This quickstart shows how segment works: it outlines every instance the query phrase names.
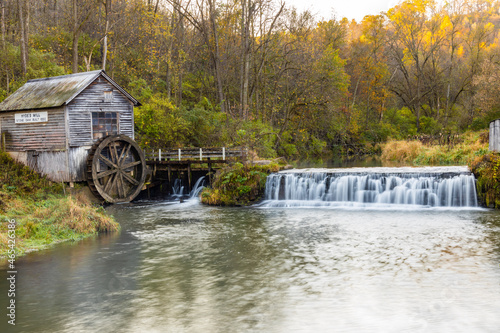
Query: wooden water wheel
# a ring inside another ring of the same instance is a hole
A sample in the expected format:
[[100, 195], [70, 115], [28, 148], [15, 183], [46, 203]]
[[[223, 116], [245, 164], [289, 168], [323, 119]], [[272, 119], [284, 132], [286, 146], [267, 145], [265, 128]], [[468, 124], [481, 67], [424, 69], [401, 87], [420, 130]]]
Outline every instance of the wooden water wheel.
[[140, 192], [144, 184], [146, 176], [146, 163], [144, 154], [136, 142], [130, 138], [124, 135], [113, 135], [102, 138], [94, 144], [89, 152], [87, 159], [87, 181], [92, 192], [98, 197], [110, 203], [128, 202], [134, 199]]

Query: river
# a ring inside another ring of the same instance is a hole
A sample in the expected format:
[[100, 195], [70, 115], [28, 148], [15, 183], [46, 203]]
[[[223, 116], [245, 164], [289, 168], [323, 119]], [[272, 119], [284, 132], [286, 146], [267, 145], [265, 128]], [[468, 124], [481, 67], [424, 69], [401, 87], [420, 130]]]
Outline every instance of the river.
[[[359, 206], [279, 207], [267, 203], [247, 208], [219, 208], [202, 206], [196, 198], [184, 202], [146, 201], [112, 206], [107, 209], [121, 223], [122, 231], [73, 244], [61, 244], [52, 249], [17, 259], [18, 281], [16, 332], [340, 332], [498, 332], [500, 324], [500, 215], [498, 211], [474, 207]], [[0, 332], [9, 332], [5, 318], [0, 324]], [[2, 278], [0, 290], [5, 290], [7, 282]]]

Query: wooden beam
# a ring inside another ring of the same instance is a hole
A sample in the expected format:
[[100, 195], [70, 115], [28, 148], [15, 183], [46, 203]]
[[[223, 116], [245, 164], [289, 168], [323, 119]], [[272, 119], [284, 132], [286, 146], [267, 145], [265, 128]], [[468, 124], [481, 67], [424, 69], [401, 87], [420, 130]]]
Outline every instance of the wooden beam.
[[192, 186], [191, 188], [192, 178], [191, 166], [192, 165], [188, 164], [188, 171], [187, 169], [188, 177], [188, 191], [191, 192]]
[[[169, 186], [171, 186], [171, 166], [172, 165], [168, 164], [168, 178]], [[169, 162], [170, 159], [168, 157], [166, 162]]]
[[208, 171], [209, 181], [209, 185], [212, 186], [212, 169], [211, 165], [210, 158], [208, 158]]

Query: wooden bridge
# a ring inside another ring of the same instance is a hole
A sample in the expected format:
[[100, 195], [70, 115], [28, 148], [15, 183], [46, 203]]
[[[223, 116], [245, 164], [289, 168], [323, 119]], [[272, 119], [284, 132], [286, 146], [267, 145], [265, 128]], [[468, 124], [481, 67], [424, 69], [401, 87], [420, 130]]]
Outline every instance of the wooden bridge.
[[[168, 149], [159, 149], [155, 150], [147, 149], [143, 149], [147, 165], [148, 165], [152, 172], [151, 182], [145, 186], [148, 188], [154, 187], [167, 180], [169, 184], [172, 184], [172, 177], [175, 172], [178, 179], [181, 174], [186, 174], [189, 188], [190, 191], [192, 189], [193, 172], [201, 172], [207, 174], [210, 185], [211, 183], [214, 170], [231, 161], [242, 160], [246, 160], [247, 148], [228, 148], [222, 147], [220, 148], [190, 148]], [[162, 179], [162, 175], [166, 172], [167, 179]]]

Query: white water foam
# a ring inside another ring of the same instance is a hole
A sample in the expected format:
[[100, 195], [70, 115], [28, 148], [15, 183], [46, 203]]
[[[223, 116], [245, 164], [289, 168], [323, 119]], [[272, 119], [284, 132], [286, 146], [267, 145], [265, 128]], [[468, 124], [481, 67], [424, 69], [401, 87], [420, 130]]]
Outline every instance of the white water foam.
[[409, 209], [437, 207], [438, 208], [477, 208], [478, 204], [474, 177], [466, 167], [431, 167], [415, 168], [408, 167], [404, 168], [364, 168], [342, 169], [297, 169], [272, 174], [267, 178], [265, 196], [266, 201], [259, 206], [264, 207], [348, 207], [386, 209], [398, 208]]

